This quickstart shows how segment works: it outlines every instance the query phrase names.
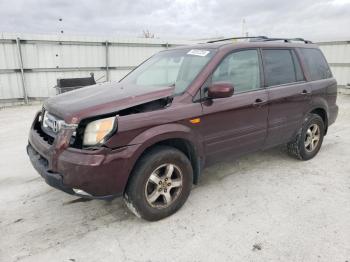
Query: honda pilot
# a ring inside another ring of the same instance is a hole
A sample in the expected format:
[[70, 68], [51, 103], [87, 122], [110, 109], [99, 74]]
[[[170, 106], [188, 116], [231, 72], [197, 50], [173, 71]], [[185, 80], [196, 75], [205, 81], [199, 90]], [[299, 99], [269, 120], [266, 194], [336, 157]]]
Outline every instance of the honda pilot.
[[288, 153], [301, 160], [309, 160], [318, 153], [330, 125], [335, 122], [338, 112], [337, 99], [337, 83], [332, 74], [325, 58], [317, 45], [302, 39], [276, 39], [264, 37], [258, 37], [237, 41], [224, 39], [207, 43], [164, 50], [148, 59], [118, 82], [102, 83], [65, 93], [48, 99], [36, 115], [30, 131], [27, 152], [33, 166], [49, 185], [72, 195], [96, 199], [110, 199], [122, 195], [128, 207], [136, 215], [150, 221], [162, 219], [174, 213], [184, 204], [190, 193], [193, 184], [197, 183], [205, 166], [220, 160], [225, 156], [236, 157], [252, 152], [286, 144]]

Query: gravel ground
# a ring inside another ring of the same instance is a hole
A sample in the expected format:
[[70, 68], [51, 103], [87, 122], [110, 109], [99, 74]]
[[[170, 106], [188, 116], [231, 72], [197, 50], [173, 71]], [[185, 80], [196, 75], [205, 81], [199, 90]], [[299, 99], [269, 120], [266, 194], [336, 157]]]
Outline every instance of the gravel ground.
[[126, 208], [121, 198], [110, 202], [100, 201], [85, 201], [50, 188], [33, 169], [25, 152], [28, 130], [38, 106], [25, 106], [0, 110], [0, 261], [189, 261], [350, 261], [350, 96], [339, 96], [340, 113], [337, 122], [331, 127], [318, 156], [311, 161], [301, 162], [287, 156], [282, 147], [219, 163], [206, 169], [198, 186], [194, 187], [188, 201], [178, 213], [159, 222], [149, 223], [134, 217]]

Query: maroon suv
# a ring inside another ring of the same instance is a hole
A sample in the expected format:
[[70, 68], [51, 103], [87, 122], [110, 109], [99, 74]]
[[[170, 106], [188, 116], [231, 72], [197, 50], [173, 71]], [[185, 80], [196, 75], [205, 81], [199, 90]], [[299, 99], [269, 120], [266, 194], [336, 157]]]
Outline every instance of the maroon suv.
[[305, 160], [313, 158], [319, 150], [329, 125], [335, 121], [338, 111], [336, 103], [337, 93], [337, 84], [323, 55], [316, 45], [301, 39], [273, 39], [259, 36], [242, 42], [223, 41], [183, 47], [162, 51], [148, 59], [119, 82], [99, 84], [70, 92], [51, 98], [45, 102], [42, 111], [38, 112], [31, 127], [27, 151], [33, 165], [49, 185], [73, 195], [90, 198], [107, 199], [123, 195], [129, 208], [138, 216], [148, 220], [158, 220], [174, 213], [183, 205], [189, 195], [193, 183], [197, 182], [205, 165], [228, 156], [239, 156], [253, 151], [262, 150], [282, 144], [287, 144], [288, 152], [300, 159]]

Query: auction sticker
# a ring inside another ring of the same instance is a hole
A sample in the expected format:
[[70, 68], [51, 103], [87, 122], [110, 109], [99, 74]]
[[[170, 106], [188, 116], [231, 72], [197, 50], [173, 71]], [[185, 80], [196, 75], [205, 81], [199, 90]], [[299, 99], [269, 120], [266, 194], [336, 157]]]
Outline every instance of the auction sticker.
[[197, 49], [193, 49], [191, 50], [186, 54], [190, 55], [203, 56], [203, 57], [210, 53], [210, 51]]

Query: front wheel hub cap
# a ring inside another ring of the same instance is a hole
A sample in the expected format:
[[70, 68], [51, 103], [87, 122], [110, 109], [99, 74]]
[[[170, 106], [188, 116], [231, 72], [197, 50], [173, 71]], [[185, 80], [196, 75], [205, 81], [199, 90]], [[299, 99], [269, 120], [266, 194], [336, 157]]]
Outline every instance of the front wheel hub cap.
[[145, 193], [146, 199], [149, 205], [156, 208], [165, 208], [171, 205], [179, 196], [181, 192], [183, 183], [183, 176], [182, 172], [179, 167], [174, 164], [163, 164], [158, 167], [152, 172], [147, 181], [145, 187]]

